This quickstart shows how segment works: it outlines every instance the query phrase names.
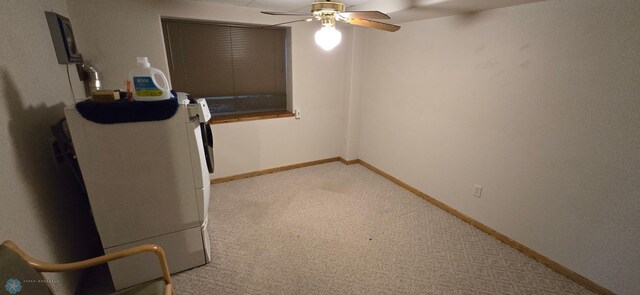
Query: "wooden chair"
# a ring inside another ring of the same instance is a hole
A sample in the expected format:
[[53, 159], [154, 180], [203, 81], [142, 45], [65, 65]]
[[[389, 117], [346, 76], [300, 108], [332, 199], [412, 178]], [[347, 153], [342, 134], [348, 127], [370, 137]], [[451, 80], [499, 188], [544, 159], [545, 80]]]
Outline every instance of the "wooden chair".
[[5, 288], [12, 289], [8, 285], [10, 279], [22, 280], [23, 284], [20, 285], [20, 290], [11, 294], [53, 294], [48, 284], [42, 283], [32, 283], [35, 281], [46, 282], [40, 272], [60, 272], [83, 269], [105, 263], [114, 260], [146, 252], [152, 252], [157, 255], [162, 269], [163, 279], [136, 286], [112, 294], [157, 294], [172, 295], [173, 291], [171, 279], [164, 251], [160, 246], [150, 244], [135, 247], [93, 258], [81, 261], [61, 264], [43, 262], [29, 256], [11, 241], [7, 240], [0, 247], [0, 281], [3, 292]]

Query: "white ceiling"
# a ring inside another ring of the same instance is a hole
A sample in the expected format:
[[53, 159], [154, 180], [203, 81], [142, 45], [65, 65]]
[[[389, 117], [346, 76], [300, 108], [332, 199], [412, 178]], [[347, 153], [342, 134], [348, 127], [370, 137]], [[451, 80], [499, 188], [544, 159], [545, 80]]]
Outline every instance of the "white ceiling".
[[[251, 7], [261, 9], [276, 11], [301, 12], [306, 12], [310, 10], [310, 5], [314, 0], [244, 0], [199, 0], [205, 2], [211, 2], [241, 6]], [[371, 0], [346, 0], [342, 1], [338, 0], [337, 2], [344, 3], [348, 7], [373, 1]], [[323, 0], [315, 0], [317, 1], [325, 1]]]
[[[534, 2], [545, 1], [543, 0], [341, 0], [334, 0], [332, 1], [342, 2], [347, 6], [347, 10], [378, 10], [391, 15], [391, 23], [397, 23], [452, 15], [473, 12]], [[250, 7], [265, 10], [276, 11], [299, 12], [308, 12], [311, 4], [315, 0], [198, 0], [204, 2], [210, 2], [240, 6]]]

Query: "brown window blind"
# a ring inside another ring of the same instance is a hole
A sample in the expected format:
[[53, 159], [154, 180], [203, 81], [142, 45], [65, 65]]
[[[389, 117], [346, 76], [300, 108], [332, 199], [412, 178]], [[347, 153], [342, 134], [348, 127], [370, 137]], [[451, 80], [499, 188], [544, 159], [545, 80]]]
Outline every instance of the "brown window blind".
[[226, 24], [162, 19], [162, 23], [169, 64], [172, 86], [174, 90], [188, 93], [195, 97], [206, 97], [209, 105], [214, 115], [286, 110], [287, 101], [286, 48], [286, 29], [276, 27], [264, 28]]

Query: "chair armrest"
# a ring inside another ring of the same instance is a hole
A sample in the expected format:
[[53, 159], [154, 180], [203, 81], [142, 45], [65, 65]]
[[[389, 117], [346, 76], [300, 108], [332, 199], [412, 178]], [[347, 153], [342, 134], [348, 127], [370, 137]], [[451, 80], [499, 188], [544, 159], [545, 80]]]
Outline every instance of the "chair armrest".
[[68, 263], [51, 263], [45, 262], [32, 258], [23, 251], [15, 244], [11, 241], [7, 240], [2, 244], [11, 249], [19, 255], [33, 267], [36, 271], [43, 272], [59, 272], [82, 269], [105, 263], [114, 260], [145, 252], [153, 252], [158, 258], [162, 269], [163, 277], [166, 283], [165, 294], [172, 294], [172, 284], [165, 253], [161, 247], [157, 245], [150, 244], [133, 247], [104, 255], [81, 261]]

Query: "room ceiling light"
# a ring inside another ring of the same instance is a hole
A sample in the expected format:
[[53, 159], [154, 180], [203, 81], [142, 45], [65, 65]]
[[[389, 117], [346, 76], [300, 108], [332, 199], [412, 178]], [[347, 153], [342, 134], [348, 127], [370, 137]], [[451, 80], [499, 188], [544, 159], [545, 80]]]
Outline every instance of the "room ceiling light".
[[335, 27], [335, 20], [332, 15], [324, 15], [321, 19], [322, 25], [321, 29], [315, 33], [315, 42], [323, 49], [327, 51], [331, 50], [339, 44], [341, 40], [341, 33]]
[[[315, 35], [316, 43], [325, 50], [331, 50], [341, 42], [341, 33], [335, 27], [336, 21], [341, 21], [353, 25], [372, 28], [390, 32], [394, 32], [400, 29], [400, 26], [371, 20], [371, 18], [376, 19], [389, 19], [389, 16], [379, 11], [345, 11], [345, 6], [343, 3], [326, 0], [311, 3], [311, 13], [262, 11], [262, 13], [270, 15], [277, 15], [301, 17], [309, 17], [321, 21], [322, 27]], [[309, 21], [309, 18], [303, 20], [291, 21], [274, 25], [274, 26], [301, 21]]]

